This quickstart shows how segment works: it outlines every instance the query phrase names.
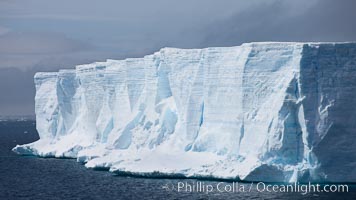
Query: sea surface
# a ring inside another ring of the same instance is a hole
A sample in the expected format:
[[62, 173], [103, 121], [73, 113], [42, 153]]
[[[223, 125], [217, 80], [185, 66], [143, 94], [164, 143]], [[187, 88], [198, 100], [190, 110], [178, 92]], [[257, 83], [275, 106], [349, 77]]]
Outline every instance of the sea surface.
[[[31, 156], [20, 156], [10, 151], [17, 144], [23, 144], [35, 141], [39, 139], [35, 126], [35, 121], [0, 121], [0, 200], [33, 199], [39, 200], [66, 199], [356, 199], [356, 189], [355, 185], [349, 185], [349, 192], [323, 193], [309, 193], [303, 194], [300, 192], [261, 192], [256, 189], [256, 184], [246, 183], [237, 183], [238, 188], [245, 188], [247, 191], [229, 190], [233, 182], [222, 182], [218, 180], [204, 180], [172, 178], [168, 179], [160, 178], [145, 178], [120, 175], [116, 175], [106, 171], [98, 171], [86, 169], [82, 164], [78, 163], [73, 159], [40, 158]], [[212, 192], [206, 192], [209, 186], [214, 187]], [[217, 190], [217, 184], [222, 191]], [[178, 191], [178, 185], [183, 188]], [[195, 185], [195, 189], [188, 190]]]

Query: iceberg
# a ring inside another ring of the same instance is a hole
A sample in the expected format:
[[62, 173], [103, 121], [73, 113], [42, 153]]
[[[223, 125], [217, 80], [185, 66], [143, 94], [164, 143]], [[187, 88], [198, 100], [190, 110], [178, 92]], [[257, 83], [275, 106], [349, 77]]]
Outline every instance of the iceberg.
[[59, 72], [37, 72], [34, 78], [36, 89], [35, 103], [36, 125], [40, 139], [33, 143], [17, 146], [12, 150], [23, 155], [34, 155], [44, 157], [75, 158], [89, 168], [103, 168], [115, 173], [126, 173], [147, 176], [161, 175], [168, 176], [201, 177], [250, 181], [307, 182], [356, 182], [356, 75], [356, 43], [316, 43], [261, 42], [248, 43], [233, 47], [217, 47], [201, 49], [188, 49], [164, 48], [154, 54], [139, 58], [130, 58], [123, 60], [110, 60], [77, 66], [72, 70], [59, 70]]

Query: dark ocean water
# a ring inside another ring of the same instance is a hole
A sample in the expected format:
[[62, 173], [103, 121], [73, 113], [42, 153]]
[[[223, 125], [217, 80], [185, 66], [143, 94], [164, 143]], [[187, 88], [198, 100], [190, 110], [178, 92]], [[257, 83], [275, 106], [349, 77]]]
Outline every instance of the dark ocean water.
[[[38, 136], [35, 127], [35, 123], [31, 121], [27, 121], [17, 122], [13, 121], [11, 122], [0, 122], [0, 200], [7, 199], [11, 200], [22, 199], [35, 199], [42, 200], [61, 199], [356, 199], [356, 189], [354, 185], [349, 185], [349, 193], [309, 193], [304, 195], [300, 193], [259, 192], [254, 188], [249, 192], [220, 192], [216, 190], [210, 193], [198, 191], [193, 192], [172, 190], [169, 186], [177, 186], [180, 182], [186, 184], [195, 185], [199, 183], [202, 185], [211, 185], [215, 186], [221, 181], [213, 181], [189, 179], [165, 179], [143, 178], [124, 176], [120, 176], [104, 171], [100, 171], [88, 170], [82, 165], [71, 159], [63, 159], [43, 158], [19, 156], [10, 151], [17, 144], [22, 144], [31, 142], [37, 140]], [[243, 186], [250, 187], [250, 183], [244, 183]], [[226, 182], [221, 185], [227, 185], [232, 183]]]

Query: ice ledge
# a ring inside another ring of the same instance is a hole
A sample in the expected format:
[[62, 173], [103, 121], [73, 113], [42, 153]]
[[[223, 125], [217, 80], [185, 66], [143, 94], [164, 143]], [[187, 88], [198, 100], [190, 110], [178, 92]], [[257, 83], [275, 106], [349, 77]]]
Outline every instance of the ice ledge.
[[183, 175], [189, 177], [210, 177], [256, 181], [281, 181], [290, 182], [301, 181], [356, 182], [353, 159], [356, 154], [355, 134], [356, 130], [353, 124], [356, 114], [353, 108], [356, 91], [356, 43], [297, 43], [261, 42], [249, 43], [234, 47], [216, 47], [201, 49], [186, 49], [166, 48], [143, 58], [131, 58], [123, 60], [110, 60], [77, 66], [75, 70], [63, 70], [46, 73], [40, 72], [35, 74], [36, 92], [36, 111], [37, 129], [41, 139], [31, 144], [16, 146], [13, 150], [20, 154], [30, 154], [46, 157], [65, 157], [76, 158], [90, 168], [105, 168], [118, 173]]

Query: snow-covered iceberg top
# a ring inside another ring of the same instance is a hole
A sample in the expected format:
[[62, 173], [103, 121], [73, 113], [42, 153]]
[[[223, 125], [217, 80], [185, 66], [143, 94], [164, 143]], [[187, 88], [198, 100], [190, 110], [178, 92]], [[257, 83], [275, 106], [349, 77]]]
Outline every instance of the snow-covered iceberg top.
[[151, 55], [140, 58], [131, 58], [123, 60], [111, 60], [78, 66], [73, 70], [61, 70], [57, 73], [49, 72], [40, 72], [35, 75], [37, 129], [40, 136], [40, 140], [30, 144], [16, 146], [13, 151], [23, 154], [31, 154], [40, 156], [69, 157], [85, 163], [88, 168], [106, 168], [113, 172], [123, 172], [146, 175], [152, 174], [179, 175], [190, 177], [209, 177], [255, 181], [309, 181], [356, 182], [356, 43], [275, 43], [250, 43], [234, 47], [222, 47], [199, 49], [187, 49], [165, 48]]

